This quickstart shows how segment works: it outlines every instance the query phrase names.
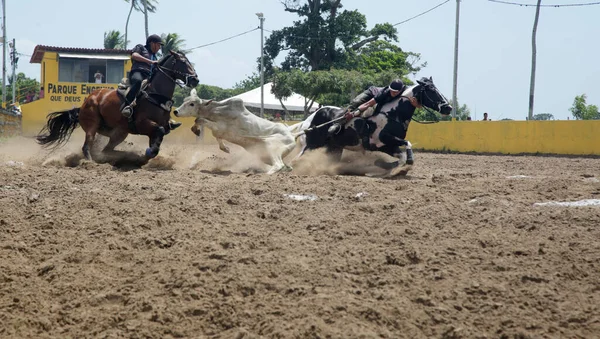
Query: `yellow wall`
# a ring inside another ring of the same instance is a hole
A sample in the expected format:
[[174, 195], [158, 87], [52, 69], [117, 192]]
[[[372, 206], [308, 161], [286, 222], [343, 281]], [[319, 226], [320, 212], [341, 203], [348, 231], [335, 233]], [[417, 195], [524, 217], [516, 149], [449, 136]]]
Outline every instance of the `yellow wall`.
[[[44, 98], [32, 102], [21, 105], [23, 119], [22, 122], [23, 134], [28, 136], [36, 134], [43, 126], [46, 121], [46, 116], [48, 113], [65, 110], [81, 106], [84, 100], [94, 89], [99, 87], [108, 88], [117, 88], [117, 84], [72, 83], [58, 82], [59, 72], [58, 53], [52, 52], [46, 52], [40, 66], [41, 78], [41, 85], [44, 89]], [[125, 62], [123, 78], [131, 68], [131, 60], [126, 60]]]
[[411, 122], [407, 137], [415, 148], [429, 150], [440, 150], [466, 152], [484, 152], [509, 154], [532, 153], [584, 155], [600, 155], [600, 121], [596, 120], [591, 121], [493, 121], [489, 122], [481, 121], [467, 121], [443, 122], [427, 125]]

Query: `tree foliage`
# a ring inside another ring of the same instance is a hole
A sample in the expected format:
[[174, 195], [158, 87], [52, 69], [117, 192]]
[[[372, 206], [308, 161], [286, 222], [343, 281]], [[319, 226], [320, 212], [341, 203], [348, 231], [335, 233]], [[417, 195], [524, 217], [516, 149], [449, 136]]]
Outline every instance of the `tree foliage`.
[[[299, 69], [295, 69], [288, 72], [281, 71], [276, 73], [273, 78], [273, 82], [272, 93], [279, 99], [285, 99], [295, 93], [299, 94], [308, 99], [305, 105], [305, 115], [312, 106], [315, 100], [323, 105], [343, 106], [349, 103], [352, 99], [366, 88], [373, 85], [378, 86], [389, 84], [392, 80], [400, 76], [393, 72], [368, 72], [364, 73], [356, 70], [342, 70], [334, 69], [327, 71], [319, 71], [305, 72]], [[405, 83], [411, 84], [410, 80], [405, 79]]]
[[164, 55], [168, 54], [170, 50], [171, 51], [182, 52], [186, 54], [191, 52], [184, 49], [185, 45], [185, 40], [177, 33], [166, 33], [168, 34], [162, 33], [161, 37], [164, 43], [164, 44], [161, 48], [161, 53]]
[[533, 120], [555, 120], [554, 116], [552, 114], [548, 113], [539, 113], [541, 114], [537, 114], [533, 115]]
[[[444, 116], [437, 112], [434, 112], [435, 116], [430, 112], [424, 108], [417, 108], [413, 117], [417, 120], [422, 121], [452, 121], [452, 115]], [[471, 114], [470, 108], [466, 104], [460, 105], [457, 99], [456, 120], [461, 121], [467, 121]]]
[[[204, 84], [201, 84], [196, 87], [197, 94], [200, 98], [217, 100], [218, 101], [226, 99], [239, 94], [235, 89], [224, 89], [217, 86], [213, 86]], [[177, 106], [181, 105], [186, 97], [190, 95], [191, 89], [187, 88], [189, 87], [184, 88], [176, 87], [175, 92], [173, 97], [174, 105]]]
[[[12, 76], [8, 78], [9, 82], [6, 88], [6, 102], [12, 102], [12, 91], [13, 85], [16, 85], [16, 98], [19, 103], [24, 103], [26, 98], [29, 93], [38, 94], [40, 90], [40, 83], [36, 79], [27, 77], [23, 72], [17, 74], [16, 84], [13, 84]], [[0, 87], [0, 96], [2, 91]]]
[[[396, 44], [398, 40], [396, 27], [388, 23], [377, 24], [368, 30], [366, 17], [358, 11], [344, 10], [340, 0], [284, 0], [282, 3], [286, 11], [297, 14], [299, 19], [290, 26], [272, 32], [265, 44], [265, 62], [266, 76], [272, 79], [274, 86], [272, 90], [277, 98], [283, 99], [295, 92], [308, 98], [304, 114], [314, 101], [327, 105], [344, 106], [355, 96], [371, 85], [386, 86], [393, 78], [401, 78], [408, 84], [412, 83], [405, 76], [417, 72], [426, 64], [419, 64], [420, 54], [404, 51]], [[274, 60], [283, 52], [287, 53], [279, 66], [274, 64]]]
[[[367, 29], [366, 17], [356, 10], [352, 11], [344, 10], [340, 0], [286, 0], [282, 2], [286, 11], [297, 14], [300, 19], [291, 26], [272, 32], [265, 44], [266, 68], [275, 68], [274, 61], [281, 52], [288, 51], [281, 65], [281, 70], [288, 71], [297, 67], [305, 71], [328, 70], [332, 68], [343, 69], [349, 69], [366, 68], [374, 71], [391, 69], [406, 74], [413, 70], [412, 64], [405, 61], [409, 53], [403, 53], [400, 48], [391, 43], [398, 41], [397, 30], [390, 23], [378, 24], [371, 29]], [[376, 53], [386, 54], [381, 65], [376, 62], [381, 56]], [[412, 56], [419, 56], [413, 52]]]
[[112, 31], [105, 32], [104, 35], [104, 48], [107, 49], [124, 49], [125, 47], [125, 36], [122, 34], [117, 30], [110, 30]]
[[586, 101], [587, 99], [587, 94], [583, 94], [574, 98], [573, 106], [569, 109], [575, 119], [580, 120], [593, 120], [600, 119], [600, 113], [597, 105], [587, 105]]

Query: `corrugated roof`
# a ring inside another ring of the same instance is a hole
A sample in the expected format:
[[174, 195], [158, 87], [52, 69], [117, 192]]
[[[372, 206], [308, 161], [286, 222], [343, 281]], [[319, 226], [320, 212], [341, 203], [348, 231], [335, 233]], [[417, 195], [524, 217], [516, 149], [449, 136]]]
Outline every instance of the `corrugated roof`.
[[126, 55], [131, 54], [131, 50], [117, 49], [99, 49], [85, 48], [63, 47], [49, 46], [41, 45], [37, 45], [34, 50], [30, 59], [30, 63], [41, 63], [45, 52], [64, 52], [68, 53], [89, 54], [119, 55]]

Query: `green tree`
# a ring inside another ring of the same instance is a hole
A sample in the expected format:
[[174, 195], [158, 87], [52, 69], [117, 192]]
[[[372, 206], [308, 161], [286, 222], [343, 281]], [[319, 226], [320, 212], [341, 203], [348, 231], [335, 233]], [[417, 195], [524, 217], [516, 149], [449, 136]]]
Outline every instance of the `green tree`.
[[[261, 83], [260, 74], [254, 72], [254, 73], [246, 78], [247, 79], [242, 80], [234, 85], [233, 88], [234, 96], [251, 90], [259, 87]], [[271, 82], [272, 76], [265, 75], [265, 80], [264, 78], [265, 83]]]
[[171, 33], [165, 34], [164, 32], [161, 36], [164, 43], [161, 49], [161, 54], [165, 55], [169, 53], [169, 51], [173, 51], [182, 52], [186, 54], [191, 51], [184, 49], [185, 45], [185, 40], [177, 33]]
[[573, 106], [569, 109], [575, 119], [580, 120], [589, 120], [600, 119], [600, 113], [597, 105], [586, 105], [587, 95], [583, 94], [574, 98]]
[[553, 115], [549, 113], [539, 113], [541, 114], [537, 114], [533, 115], [533, 120], [555, 120]]
[[[392, 79], [400, 77], [395, 72], [364, 72], [353, 70], [342, 70], [334, 69], [327, 71], [319, 71], [305, 72], [299, 69], [295, 69], [288, 72], [279, 71], [274, 75], [272, 92], [278, 100], [284, 99], [292, 95], [292, 93], [297, 93], [308, 99], [305, 105], [305, 115], [307, 115], [309, 110], [316, 101], [324, 105], [328, 105], [343, 106], [347, 104], [359, 93], [370, 86], [374, 85], [378, 86], [390, 83]], [[406, 84], [411, 84], [410, 80], [406, 79]]]
[[125, 37], [117, 30], [110, 30], [112, 31], [105, 32], [104, 35], [104, 48], [107, 49], [124, 49], [125, 47]]
[[332, 67], [345, 68], [353, 62], [354, 54], [359, 53], [362, 48], [382, 38], [388, 41], [397, 41], [397, 30], [390, 24], [378, 24], [368, 31], [365, 16], [357, 11], [342, 10], [341, 0], [282, 0], [286, 12], [295, 13], [301, 18], [292, 25], [273, 32], [265, 42], [265, 62], [266, 68], [273, 67], [273, 62], [280, 53], [285, 50], [289, 51], [281, 66], [282, 70], [290, 70], [294, 68], [300, 68], [306, 71], [326, 70]]
[[[200, 84], [195, 88], [199, 97], [205, 99], [211, 99], [219, 101], [229, 98], [238, 94], [234, 89], [225, 89], [215, 86]], [[175, 92], [173, 97], [175, 107], [181, 105], [186, 97], [190, 95], [191, 89], [185, 88], [176, 87]]]
[[[28, 94], [31, 93], [39, 93], [40, 89], [40, 84], [37, 80], [32, 78], [28, 78], [24, 73], [18, 73], [16, 81], [16, 98], [19, 103], [24, 103]], [[6, 88], [6, 100], [9, 104], [13, 100], [12, 95], [13, 81], [12, 77], [8, 77], [9, 82]], [[1, 94], [1, 87], [0, 89], [0, 96]]]
[[[434, 121], [438, 120], [443, 121], [452, 121], [452, 115], [444, 116], [437, 112], [436, 111], [434, 116], [427, 110], [423, 108], [419, 108], [415, 110], [414, 119], [421, 121]], [[471, 112], [469, 107], [465, 104], [462, 105], [457, 101], [456, 120], [461, 121], [466, 121], [471, 116]]]

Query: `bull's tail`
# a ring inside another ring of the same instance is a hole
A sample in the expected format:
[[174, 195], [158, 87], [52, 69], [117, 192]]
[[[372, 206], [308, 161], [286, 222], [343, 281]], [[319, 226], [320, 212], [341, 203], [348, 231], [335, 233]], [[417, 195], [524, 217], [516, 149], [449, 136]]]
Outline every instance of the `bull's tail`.
[[70, 138], [73, 132], [79, 125], [79, 114], [80, 108], [75, 108], [65, 111], [61, 111], [48, 114], [47, 119], [48, 119], [47, 123], [36, 137], [37, 142], [45, 147], [53, 146], [58, 147], [67, 142]]

